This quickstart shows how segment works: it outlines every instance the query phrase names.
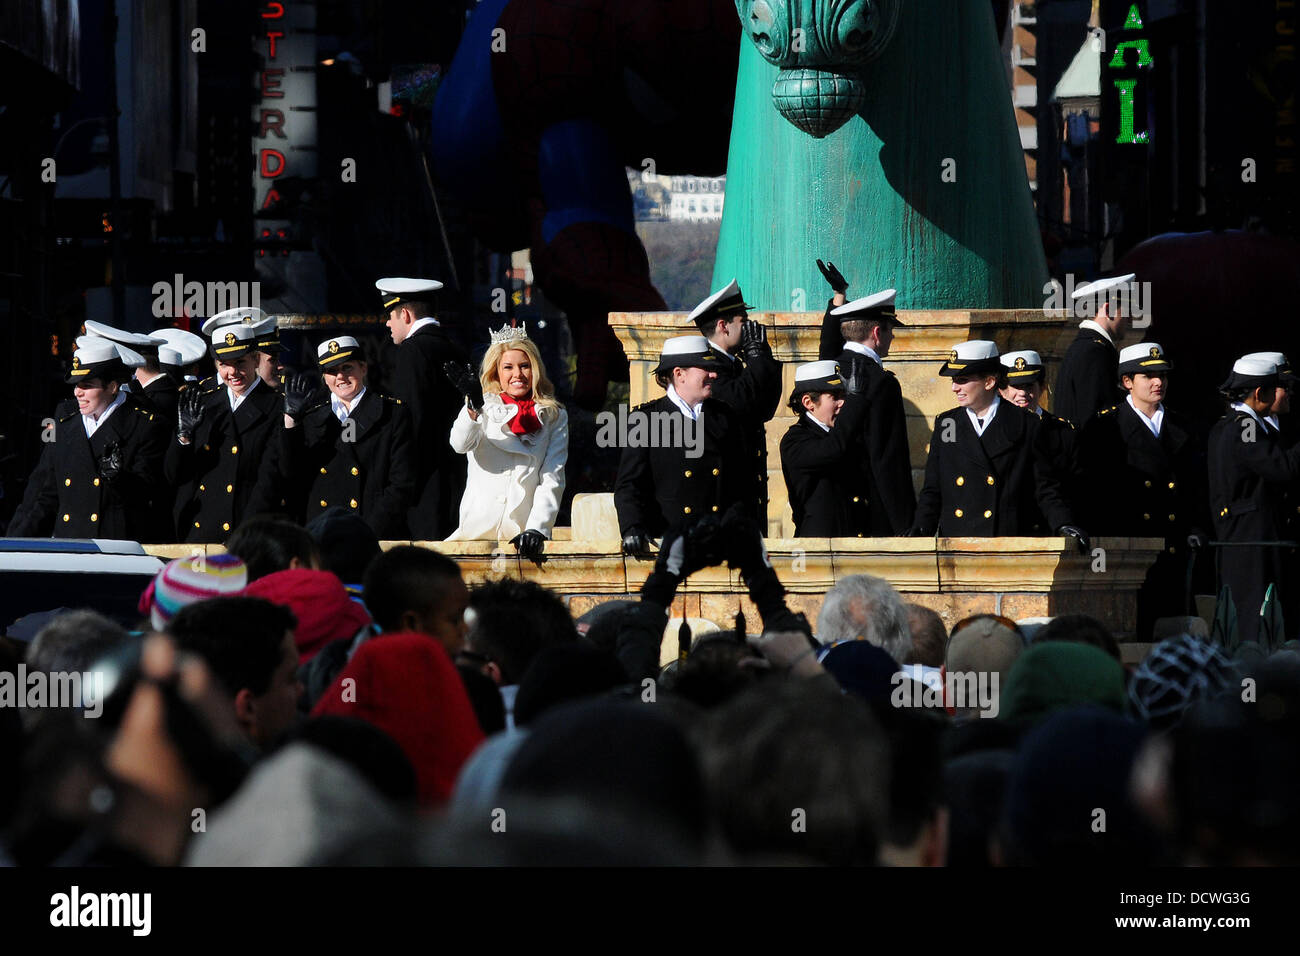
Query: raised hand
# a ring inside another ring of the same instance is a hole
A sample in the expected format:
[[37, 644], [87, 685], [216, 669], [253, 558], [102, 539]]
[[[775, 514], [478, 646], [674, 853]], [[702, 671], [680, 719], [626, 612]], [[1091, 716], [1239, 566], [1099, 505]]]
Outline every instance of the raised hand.
[[754, 358], [761, 357], [769, 351], [766, 329], [763, 325], [753, 320], [745, 319], [742, 324], [740, 347], [743, 354], [748, 358]]
[[822, 274], [835, 293], [844, 294], [848, 288], [848, 282], [832, 262], [819, 260], [815, 261]]
[[443, 364], [444, 373], [455, 388], [465, 396], [469, 403], [470, 408], [475, 411], [482, 409], [484, 400], [481, 383], [472, 366], [468, 363], [459, 363], [452, 361], [448, 361]]
[[296, 421], [317, 403], [317, 391], [314, 383], [308, 375], [303, 373], [299, 373], [286, 376], [284, 388], [284, 413]]
[[187, 444], [192, 440], [195, 433], [204, 416], [204, 401], [202, 393], [197, 387], [192, 386], [181, 392], [178, 401], [178, 410], [177, 431], [178, 437], [182, 442]]

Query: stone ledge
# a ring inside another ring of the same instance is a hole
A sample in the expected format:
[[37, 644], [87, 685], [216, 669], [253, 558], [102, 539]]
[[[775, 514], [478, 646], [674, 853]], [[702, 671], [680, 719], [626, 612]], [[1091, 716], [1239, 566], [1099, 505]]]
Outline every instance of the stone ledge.
[[[1093, 543], [1104, 552], [1106, 571], [1094, 571], [1094, 555], [1079, 555], [1065, 538], [997, 538], [767, 539], [769, 559], [789, 594], [789, 604], [814, 620], [827, 591], [847, 575], [866, 573], [887, 579], [905, 599], [937, 609], [949, 627], [962, 617], [977, 613], [1003, 613], [1018, 618], [1080, 612], [1094, 615], [1120, 634], [1133, 626], [1137, 588], [1162, 545], [1161, 539], [1101, 538]], [[536, 581], [564, 596], [577, 615], [606, 600], [635, 598], [654, 562], [623, 556], [617, 540], [582, 542], [555, 540], [547, 544], [547, 558], [540, 567], [519, 558], [507, 543], [488, 541], [426, 542], [387, 541], [384, 548], [411, 543], [455, 557], [468, 583], [503, 577]], [[696, 573], [679, 590], [674, 613], [709, 618], [726, 627], [738, 608], [755, 624], [759, 620], [737, 572], [718, 566]], [[223, 552], [219, 545], [147, 545], [146, 551], [165, 559]]]

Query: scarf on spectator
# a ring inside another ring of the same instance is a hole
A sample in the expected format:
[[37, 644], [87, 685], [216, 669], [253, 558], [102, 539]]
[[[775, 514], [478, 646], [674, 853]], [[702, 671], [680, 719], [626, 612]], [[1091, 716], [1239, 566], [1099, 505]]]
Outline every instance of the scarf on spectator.
[[501, 398], [504, 404], [517, 406], [519, 411], [509, 422], [509, 427], [512, 432], [517, 435], [531, 434], [541, 429], [542, 425], [536, 411], [535, 400], [531, 399], [517, 400], [502, 391]]

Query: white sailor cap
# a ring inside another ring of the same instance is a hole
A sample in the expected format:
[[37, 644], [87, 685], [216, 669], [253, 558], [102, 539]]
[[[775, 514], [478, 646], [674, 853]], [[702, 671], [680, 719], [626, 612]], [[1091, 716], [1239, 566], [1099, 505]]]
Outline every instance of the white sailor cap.
[[1270, 353], [1251, 353], [1237, 359], [1228, 378], [1220, 389], [1226, 391], [1248, 388], [1275, 386], [1280, 383], [1278, 363], [1274, 358], [1268, 357]]
[[406, 301], [426, 299], [444, 287], [443, 283], [436, 280], [424, 278], [388, 277], [376, 281], [375, 286], [382, 296], [384, 310], [387, 311]]
[[270, 354], [276, 354], [281, 350], [277, 317], [273, 315], [268, 315], [261, 321], [253, 324], [258, 350]]
[[1096, 296], [1127, 285], [1137, 278], [1135, 272], [1123, 275], [1098, 279], [1077, 287], [1072, 294], [1072, 298], [1077, 300], [1089, 296]]
[[239, 307], [226, 310], [210, 317], [202, 323], [201, 329], [203, 336], [210, 336], [215, 329], [237, 324], [248, 325], [259, 325], [265, 321], [267, 314], [262, 309], [254, 307]]
[[750, 308], [744, 301], [738, 282], [734, 278], [722, 289], [713, 293], [700, 303], [688, 316], [688, 321], [692, 322], [704, 329], [711, 331], [714, 323], [720, 319], [728, 320], [736, 314], [744, 316]]
[[659, 364], [654, 373], [667, 372], [676, 367], [696, 367], [708, 369], [718, 368], [718, 357], [712, 350], [707, 339], [701, 335], [686, 335], [668, 338], [664, 343]]
[[119, 343], [97, 336], [80, 337], [66, 381], [71, 384], [94, 378], [105, 378], [113, 380], [127, 377], [127, 368], [142, 367], [146, 360], [137, 352]]
[[96, 336], [134, 348], [149, 350], [163, 343], [154, 335], [122, 330], [94, 320], [87, 320], [84, 324], [86, 332], [92, 336]]
[[867, 320], [887, 320], [897, 327], [903, 324], [897, 319], [895, 309], [896, 289], [890, 288], [849, 302], [832, 310], [830, 314], [842, 322], [860, 319]]
[[1036, 381], [1042, 381], [1044, 377], [1044, 367], [1040, 354], [1033, 350], [1019, 350], [1005, 353], [1000, 356], [1000, 362], [1006, 371], [1007, 380], [1013, 384], [1027, 384]]
[[1118, 370], [1120, 375], [1141, 373], [1152, 374], [1171, 371], [1173, 367], [1167, 358], [1161, 345], [1153, 342], [1144, 342], [1125, 347], [1119, 354]]
[[322, 343], [317, 347], [318, 364], [321, 369], [326, 369], [347, 361], [353, 361], [364, 360], [359, 343], [353, 336], [338, 336]]
[[846, 388], [838, 363], [833, 360], [821, 360], [799, 365], [796, 370], [792, 396], [808, 392], [841, 391]]
[[231, 324], [212, 329], [210, 333], [211, 339], [211, 353], [217, 360], [229, 360], [258, 350], [256, 333], [254, 325]]
[[208, 348], [207, 344], [200, 336], [188, 331], [171, 327], [156, 329], [151, 335], [167, 343], [159, 346], [158, 352], [160, 365], [183, 367], [200, 360], [207, 354]]
[[983, 375], [995, 375], [1000, 371], [999, 353], [995, 343], [987, 340], [971, 340], [954, 345], [947, 360], [941, 368], [939, 374], [949, 377]]
[[1280, 379], [1280, 383], [1290, 387], [1295, 380], [1289, 361], [1283, 352], [1258, 352], [1250, 353], [1242, 358], [1262, 358], [1273, 362], [1276, 366]]

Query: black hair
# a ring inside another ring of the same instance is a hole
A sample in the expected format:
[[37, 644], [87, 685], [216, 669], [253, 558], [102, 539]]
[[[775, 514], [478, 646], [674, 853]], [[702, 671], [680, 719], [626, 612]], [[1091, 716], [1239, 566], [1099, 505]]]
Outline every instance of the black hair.
[[321, 568], [332, 572], [347, 584], [360, 584], [370, 563], [382, 553], [378, 538], [373, 530], [358, 514], [340, 506], [331, 506], [306, 525], [317, 546]]
[[502, 684], [517, 684], [538, 652], [545, 648], [577, 639], [576, 627], [566, 607], [558, 596], [535, 582], [521, 580], [502, 579], [479, 584], [470, 593], [469, 604], [475, 615], [468, 640], [471, 649], [495, 662], [500, 667]]
[[232, 696], [245, 688], [255, 695], [265, 694], [282, 659], [284, 635], [297, 629], [297, 621], [290, 609], [260, 598], [235, 596], [210, 599], [185, 606], [171, 619], [166, 630], [180, 649], [192, 652], [201, 657]]
[[400, 545], [378, 555], [369, 565], [364, 574], [363, 601], [374, 622], [384, 631], [400, 630], [402, 615], [409, 611], [423, 616], [434, 609], [443, 598], [442, 580], [462, 578], [460, 568], [453, 559], [434, 550], [412, 545]]
[[821, 396], [827, 394], [838, 394], [833, 390], [822, 390], [812, 391], [797, 391], [792, 394], [787, 404], [796, 417], [803, 415], [806, 410], [802, 404], [802, 398], [806, 395], [814, 398], [814, 404], [819, 401]]
[[401, 747], [385, 732], [369, 722], [356, 718], [333, 715], [323, 715], [304, 722], [283, 745], [299, 741], [310, 744], [350, 765], [383, 795], [398, 805], [412, 808], [417, 804], [418, 786], [415, 772]]
[[304, 568], [319, 563], [319, 552], [314, 539], [305, 528], [285, 518], [272, 515], [256, 515], [242, 522], [226, 542], [226, 551], [242, 560], [247, 568], [247, 578], [249, 583], [272, 573], [289, 569], [295, 557]]
[[1097, 647], [1122, 664], [1121, 652], [1117, 641], [1109, 629], [1100, 621], [1090, 616], [1082, 614], [1067, 614], [1053, 619], [1041, 628], [1034, 636], [1033, 644], [1057, 641], [1073, 642], [1087, 644]]

